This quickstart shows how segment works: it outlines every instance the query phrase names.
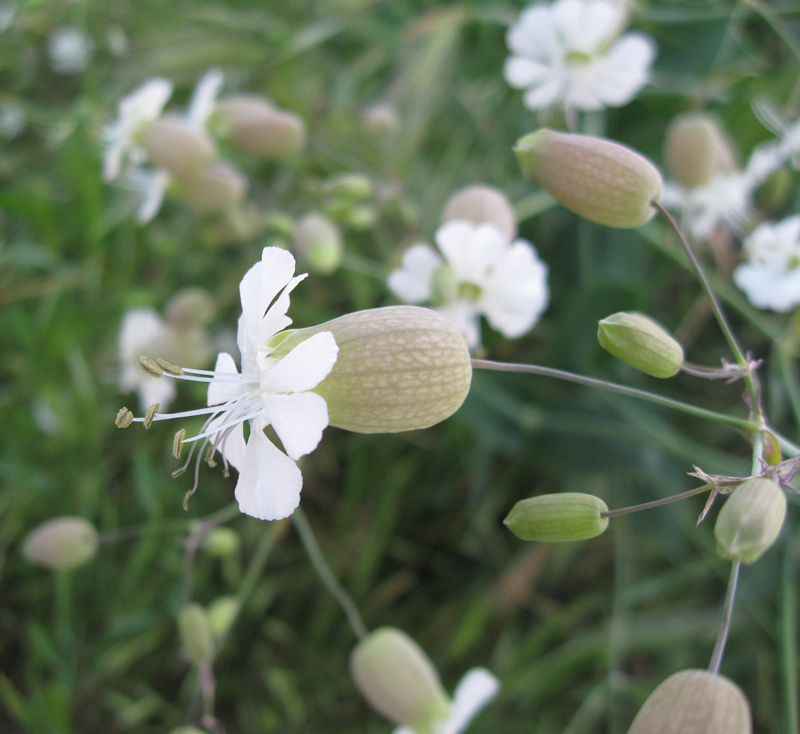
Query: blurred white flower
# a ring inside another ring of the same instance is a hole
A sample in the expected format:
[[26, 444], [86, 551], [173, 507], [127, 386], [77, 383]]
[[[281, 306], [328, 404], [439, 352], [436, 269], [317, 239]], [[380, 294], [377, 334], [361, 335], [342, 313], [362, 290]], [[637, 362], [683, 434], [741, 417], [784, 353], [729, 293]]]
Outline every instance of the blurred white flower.
[[0, 3], [0, 33], [4, 32], [11, 26], [17, 11], [17, 3], [13, 2]]
[[51, 68], [57, 73], [66, 75], [81, 72], [87, 67], [94, 49], [94, 43], [91, 37], [79, 28], [71, 26], [56, 28], [49, 36], [47, 44], [48, 54]]
[[198, 81], [189, 104], [185, 117], [186, 121], [198, 129], [204, 129], [209, 117], [213, 111], [224, 80], [223, 72], [217, 68], [212, 68]]
[[544, 110], [563, 105], [569, 116], [576, 110], [592, 110], [623, 105], [631, 101], [649, 80], [651, 64], [656, 54], [655, 42], [648, 36], [640, 33], [630, 33], [619, 37], [626, 20], [626, 4], [610, 0], [558, 0], [551, 4], [539, 4], [527, 7], [508, 31], [507, 44], [511, 53], [504, 66], [504, 74], [507, 81], [513, 87], [527, 90], [523, 97], [524, 104], [531, 110]]
[[5, 102], [0, 105], [0, 134], [7, 139], [12, 139], [21, 134], [25, 127], [27, 122], [27, 117], [24, 108], [19, 104], [15, 102]]
[[401, 300], [410, 303], [431, 302], [435, 308], [452, 320], [464, 335], [472, 350], [480, 345], [479, 316], [485, 316], [490, 325], [509, 339], [521, 336], [533, 327], [548, 303], [547, 266], [540, 260], [532, 244], [521, 238], [512, 242], [495, 226], [487, 223], [477, 225], [465, 220], [451, 220], [440, 227], [434, 236], [439, 250], [425, 244], [415, 244], [404, 255], [401, 266], [389, 275], [388, 286]]
[[800, 305], [800, 215], [796, 215], [776, 223], [766, 222], [758, 226], [744, 242], [744, 252], [748, 260], [738, 266], [733, 275], [734, 281], [754, 306], [779, 312], [786, 312]]
[[120, 101], [117, 119], [106, 127], [102, 137], [107, 146], [103, 170], [104, 181], [113, 181], [130, 165], [141, 165], [146, 159], [146, 153], [137, 143], [137, 137], [148, 124], [158, 118], [172, 93], [173, 87], [171, 81], [161, 78], [155, 78], [146, 82]]

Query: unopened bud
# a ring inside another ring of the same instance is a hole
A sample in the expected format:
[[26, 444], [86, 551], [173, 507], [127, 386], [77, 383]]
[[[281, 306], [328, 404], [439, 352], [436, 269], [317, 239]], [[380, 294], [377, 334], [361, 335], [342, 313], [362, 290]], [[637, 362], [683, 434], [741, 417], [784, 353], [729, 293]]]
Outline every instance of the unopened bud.
[[350, 173], [344, 173], [332, 177], [326, 180], [323, 186], [325, 193], [331, 196], [344, 199], [351, 201], [362, 201], [370, 199], [374, 193], [374, 188], [372, 180], [366, 174]]
[[510, 243], [515, 237], [517, 231], [516, 220], [511, 202], [503, 192], [493, 187], [485, 185], [473, 185], [462, 189], [449, 198], [445, 206], [442, 216], [442, 222], [460, 219], [469, 221], [475, 224], [491, 223], [501, 231]]
[[213, 636], [206, 612], [201, 605], [193, 603], [185, 605], [180, 611], [178, 618], [178, 627], [181, 641], [191, 662], [198, 667], [212, 663], [214, 652]]
[[316, 213], [309, 213], [297, 222], [293, 236], [293, 244], [298, 256], [305, 260], [313, 271], [325, 275], [332, 273], [337, 269], [341, 262], [343, 254], [343, 245], [340, 231], [332, 221], [322, 214]]
[[450, 320], [435, 311], [415, 306], [391, 306], [351, 313], [318, 326], [290, 333], [270, 356], [283, 357], [290, 349], [314, 334], [325, 331], [333, 334], [339, 349], [332, 371], [314, 391], [326, 399], [330, 425], [361, 433], [388, 433], [425, 428], [445, 420], [459, 408], [469, 391], [472, 369], [466, 341]]
[[230, 629], [240, 609], [240, 603], [238, 598], [234, 596], [225, 596], [215, 599], [209, 606], [207, 612], [207, 616], [213, 638], [218, 641], [225, 636]]
[[667, 130], [665, 144], [665, 160], [670, 176], [683, 186], [689, 189], [706, 184], [717, 175], [733, 171], [735, 167], [735, 158], [732, 146], [728, 137], [714, 116], [703, 113], [686, 113], [675, 118], [670, 124]]
[[448, 717], [450, 709], [450, 702], [443, 688], [437, 672], [428, 658], [416, 642], [398, 628], [385, 627], [374, 631], [355, 647], [350, 658], [351, 672], [356, 685], [362, 695], [373, 708], [395, 724], [407, 726], [419, 734], [433, 734], [435, 725]]
[[387, 102], [377, 102], [363, 109], [362, 118], [365, 130], [369, 133], [376, 136], [389, 136], [395, 134], [399, 128], [400, 120], [395, 106]]
[[147, 126], [142, 134], [141, 145], [148, 153], [152, 164], [156, 167], [164, 169], [176, 178], [184, 178], [192, 175], [211, 160], [215, 153], [214, 143], [207, 133], [186, 121], [174, 116], [163, 116]]
[[191, 206], [202, 212], [209, 213], [225, 212], [241, 201], [247, 188], [247, 179], [232, 165], [223, 161], [217, 161], [197, 171], [192, 177], [181, 181], [179, 192], [183, 199]]
[[609, 511], [607, 505], [599, 498], [592, 495], [580, 493], [560, 493], [534, 497], [517, 502], [503, 523], [518, 537], [524, 540], [551, 542], [584, 540], [602, 534], [608, 526], [609, 520], [600, 513]]
[[723, 676], [704, 670], [685, 670], [674, 674], [661, 683], [647, 699], [634, 720], [628, 734], [751, 734], [752, 730], [750, 707], [742, 691], [731, 681]]
[[267, 159], [284, 159], [295, 155], [302, 150], [305, 144], [306, 131], [304, 121], [293, 113], [277, 108], [264, 99], [256, 96], [239, 96], [222, 100], [216, 105], [215, 116], [220, 122], [222, 132], [227, 134], [232, 143], [244, 153]]
[[200, 326], [208, 324], [214, 316], [215, 306], [212, 297], [201, 288], [187, 288], [176, 294], [167, 304], [165, 314], [167, 322], [175, 328], [183, 329], [193, 326]]
[[542, 129], [520, 139], [514, 149], [525, 177], [543, 188], [565, 207], [588, 220], [610, 227], [629, 228], [640, 226], [650, 220], [656, 212], [650, 203], [660, 201], [663, 191], [663, 182], [660, 174], [653, 164], [634, 150], [615, 142], [601, 138]]
[[787, 501], [784, 493], [776, 483], [766, 478], [752, 478], [739, 485], [729, 497], [720, 511], [714, 529], [718, 555], [724, 558], [745, 563], [752, 563], [762, 556], [777, 539], [785, 518]]
[[211, 555], [217, 557], [224, 557], [229, 556], [235, 553], [239, 550], [240, 544], [239, 535], [233, 529], [226, 527], [218, 527], [211, 530], [206, 536], [204, 542], [204, 549]]
[[657, 378], [666, 378], [674, 376], [682, 367], [684, 360], [683, 347], [657, 323], [646, 315], [635, 312], [619, 312], [599, 321], [598, 330], [598, 340], [601, 347], [631, 367]]
[[60, 517], [44, 523], [30, 532], [24, 542], [23, 553], [30, 562], [56, 570], [75, 568], [86, 563], [95, 556], [99, 542], [98, 533], [92, 524], [80, 517]]

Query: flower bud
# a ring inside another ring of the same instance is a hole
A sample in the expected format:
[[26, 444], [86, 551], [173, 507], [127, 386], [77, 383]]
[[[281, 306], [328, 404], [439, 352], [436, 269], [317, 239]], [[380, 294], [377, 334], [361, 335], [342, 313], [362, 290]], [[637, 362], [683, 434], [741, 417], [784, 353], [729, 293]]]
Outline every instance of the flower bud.
[[179, 635], [190, 660], [195, 666], [200, 667], [211, 663], [214, 655], [214, 646], [211, 628], [206, 612], [201, 605], [194, 603], [183, 606], [179, 613], [178, 620]]
[[719, 514], [714, 529], [717, 546], [717, 554], [724, 558], [750, 564], [755, 562], [777, 539], [784, 521], [787, 505], [785, 494], [774, 481], [763, 478], [752, 478], [739, 485], [726, 501]]
[[610, 521], [600, 513], [608, 511], [607, 505], [599, 498], [592, 495], [580, 493], [559, 493], [534, 497], [517, 502], [503, 523], [518, 537], [524, 540], [551, 542], [585, 540], [602, 534]]
[[526, 178], [538, 184], [564, 206], [585, 219], [611, 227], [630, 228], [639, 226], [650, 220], [656, 212], [650, 203], [660, 201], [663, 190], [663, 182], [660, 174], [653, 164], [634, 150], [613, 141], [595, 137], [543, 129], [521, 138], [514, 149]]
[[227, 634], [240, 610], [240, 603], [237, 597], [233, 596], [224, 596], [216, 599], [209, 605], [207, 612], [207, 619], [214, 640], [218, 641]]
[[154, 121], [145, 128], [142, 134], [141, 145], [147, 151], [154, 166], [164, 169], [177, 178], [185, 178], [192, 175], [211, 160], [215, 153], [215, 147], [211, 138], [202, 130], [175, 116], [164, 116]]
[[388, 136], [395, 134], [399, 128], [400, 122], [398, 113], [394, 105], [387, 102], [377, 102], [365, 108], [362, 113], [362, 121], [366, 132], [377, 137]]
[[675, 118], [670, 124], [667, 130], [665, 144], [665, 161], [671, 177], [684, 187], [689, 189], [706, 184], [717, 175], [733, 171], [735, 167], [735, 156], [729, 139], [714, 116], [703, 113], [686, 113]]
[[299, 256], [305, 260], [313, 271], [325, 275], [333, 273], [341, 263], [343, 252], [343, 244], [340, 231], [332, 221], [322, 214], [316, 213], [311, 213], [306, 215], [297, 222], [293, 236], [293, 242], [295, 250]]
[[98, 533], [92, 524], [80, 517], [61, 517], [43, 523], [29, 533], [24, 542], [23, 553], [30, 562], [55, 570], [75, 568], [86, 563], [95, 556], [99, 543]]
[[223, 161], [217, 161], [197, 171], [189, 178], [182, 180], [179, 192], [183, 199], [191, 206], [204, 213], [219, 213], [230, 209], [241, 201], [247, 188], [247, 179], [232, 165]]
[[433, 734], [435, 724], [446, 719], [449, 713], [450, 704], [437, 672], [423, 650], [407, 635], [397, 628], [385, 627], [373, 632], [355, 647], [350, 658], [351, 672], [357, 687], [362, 695], [373, 708], [394, 723], [409, 727], [419, 734]]
[[218, 101], [215, 111], [215, 116], [232, 143], [244, 153], [262, 158], [278, 160], [292, 157], [302, 150], [305, 144], [306, 129], [303, 120], [293, 113], [277, 108], [264, 99], [256, 96], [237, 96]]
[[355, 173], [344, 173], [332, 177], [326, 180], [323, 187], [326, 194], [351, 201], [362, 201], [370, 199], [374, 193], [374, 188], [372, 180], [367, 175]]
[[351, 313], [316, 327], [290, 332], [271, 356], [282, 357], [293, 347], [314, 334], [325, 331], [332, 333], [339, 348], [338, 356], [331, 372], [314, 391], [326, 399], [330, 425], [361, 433], [388, 433], [425, 428], [444, 420], [460, 408], [469, 390], [472, 371], [469, 352], [464, 338], [450, 320], [435, 311], [415, 306], [392, 306]]
[[723, 676], [704, 670], [685, 670], [674, 674], [661, 683], [649, 696], [632, 723], [629, 734], [752, 734], [750, 707], [742, 691], [731, 681]]
[[601, 347], [631, 367], [657, 378], [666, 378], [674, 376], [682, 367], [684, 360], [683, 347], [657, 323], [646, 315], [636, 312], [619, 312], [599, 321], [598, 330], [598, 340]]
[[239, 550], [240, 544], [239, 536], [233, 528], [223, 527], [218, 527], [211, 530], [206, 536], [203, 545], [204, 548], [210, 555], [221, 558], [235, 554]]
[[188, 288], [180, 291], [167, 304], [165, 313], [166, 319], [170, 326], [180, 329], [208, 324], [213, 319], [215, 308], [214, 302], [210, 295], [200, 288]]
[[443, 210], [442, 223], [458, 219], [467, 220], [475, 224], [489, 223], [495, 225], [505, 236], [510, 243], [516, 236], [516, 220], [511, 203], [506, 195], [498, 189], [485, 185], [472, 185], [460, 190], [450, 197]]

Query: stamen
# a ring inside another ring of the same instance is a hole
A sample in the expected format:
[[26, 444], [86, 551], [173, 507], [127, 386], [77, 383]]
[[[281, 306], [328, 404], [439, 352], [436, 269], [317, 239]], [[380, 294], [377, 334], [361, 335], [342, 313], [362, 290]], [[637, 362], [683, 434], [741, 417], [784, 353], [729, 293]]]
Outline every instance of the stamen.
[[157, 403], [153, 403], [148, 409], [146, 413], [144, 418], [143, 423], [145, 429], [149, 429], [152, 424], [153, 419], [159, 408], [161, 404]]
[[182, 450], [183, 441], [186, 436], [186, 430], [182, 428], [175, 433], [172, 452], [174, 457], [179, 460]]
[[131, 425], [134, 419], [134, 415], [131, 410], [126, 407], [122, 407], [118, 412], [115, 419], [115, 425], [120, 428], [125, 428]]
[[183, 374], [183, 370], [181, 367], [161, 358], [157, 358], [156, 363], [166, 372], [172, 376], [179, 376]]
[[155, 361], [143, 355], [139, 357], [139, 365], [148, 373], [157, 378], [163, 376], [164, 369]]

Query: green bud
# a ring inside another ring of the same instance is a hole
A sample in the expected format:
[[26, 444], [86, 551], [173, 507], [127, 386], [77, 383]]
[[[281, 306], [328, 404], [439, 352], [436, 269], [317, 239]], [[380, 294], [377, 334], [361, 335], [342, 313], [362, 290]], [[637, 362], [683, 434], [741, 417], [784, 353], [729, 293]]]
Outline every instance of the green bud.
[[374, 631], [356, 646], [351, 654], [350, 663], [353, 679], [361, 694], [373, 708], [395, 724], [407, 726], [419, 734], [433, 734], [435, 725], [449, 716], [450, 703], [435, 669], [429, 659], [415, 641], [399, 629], [385, 627]]
[[542, 129], [520, 139], [514, 150], [522, 167], [523, 175], [543, 188], [565, 207], [588, 220], [611, 227], [630, 228], [639, 226], [650, 220], [656, 212], [650, 203], [660, 201], [663, 191], [663, 182], [660, 174], [653, 164], [634, 150], [613, 141], [595, 137]]
[[730, 172], [735, 169], [735, 155], [729, 139], [715, 116], [704, 113], [693, 113], [681, 114], [671, 122], [667, 130], [665, 142], [665, 161], [670, 175], [680, 184], [689, 189], [706, 184], [717, 175]]
[[396, 107], [388, 102], [377, 102], [365, 108], [362, 113], [362, 120], [366, 132], [377, 137], [386, 137], [394, 135], [399, 130], [400, 120]]
[[147, 151], [154, 166], [164, 169], [177, 178], [185, 178], [191, 176], [210, 161], [215, 154], [215, 145], [207, 133], [186, 121], [174, 116], [165, 116], [150, 123], [144, 130], [141, 137], [141, 145]]
[[351, 313], [316, 327], [298, 330], [286, 336], [272, 356], [281, 357], [300, 342], [319, 332], [332, 332], [339, 348], [338, 357], [331, 372], [314, 391], [326, 399], [330, 425], [361, 433], [388, 433], [425, 428], [444, 420], [455, 412], [463, 402], [469, 390], [472, 372], [470, 355], [464, 338], [450, 320], [435, 311], [415, 306], [392, 306]]
[[240, 610], [240, 603], [238, 598], [234, 596], [225, 596], [215, 599], [209, 606], [207, 612], [207, 617], [212, 636], [217, 642], [228, 632]]
[[207, 614], [201, 605], [194, 603], [185, 606], [181, 609], [178, 618], [178, 626], [180, 638], [190, 660], [195, 666], [200, 667], [211, 663], [214, 655], [214, 646], [212, 633]]
[[41, 524], [28, 534], [23, 544], [23, 553], [30, 562], [55, 570], [70, 569], [83, 565], [93, 558], [96, 554], [99, 543], [99, 535], [92, 524], [80, 517], [59, 517]]
[[325, 275], [333, 273], [341, 263], [344, 248], [340, 231], [332, 221], [322, 214], [311, 212], [298, 221], [294, 229], [293, 240], [294, 247], [299, 257], [305, 260], [313, 271]]
[[585, 540], [602, 534], [608, 526], [609, 520], [605, 517], [601, 517], [601, 513], [608, 511], [607, 505], [599, 498], [592, 495], [580, 493], [560, 493], [533, 497], [517, 502], [503, 523], [518, 537], [524, 540], [551, 542]]
[[265, 99], [257, 96], [238, 96], [222, 100], [216, 105], [215, 118], [223, 134], [227, 135], [233, 144], [244, 153], [266, 159], [282, 160], [294, 156], [302, 150], [305, 144], [306, 132], [305, 124], [302, 119], [293, 113], [277, 108]]
[[742, 691], [731, 681], [723, 676], [704, 670], [685, 670], [674, 674], [661, 683], [647, 699], [634, 720], [628, 734], [752, 734], [750, 707]]
[[726, 559], [737, 560], [747, 564], [755, 562], [768, 550], [778, 537], [785, 518], [787, 501], [784, 493], [774, 481], [763, 478], [752, 478], [739, 485], [726, 501], [719, 514], [714, 529], [717, 546], [717, 554]]
[[188, 204], [202, 212], [209, 213], [217, 213], [229, 210], [243, 199], [247, 186], [247, 179], [232, 165], [223, 161], [217, 161], [197, 171], [191, 177], [180, 181], [179, 193]]
[[217, 527], [212, 530], [206, 535], [203, 546], [208, 553], [213, 556], [222, 558], [232, 555], [238, 551], [240, 546], [240, 541], [238, 533], [233, 529], [226, 527]]
[[355, 173], [345, 173], [331, 177], [324, 182], [323, 189], [325, 193], [338, 198], [346, 199], [350, 201], [362, 201], [370, 199], [374, 193], [374, 188], [372, 180], [367, 175]]
[[619, 312], [599, 321], [598, 330], [598, 340], [601, 347], [631, 367], [657, 378], [668, 378], [680, 371], [684, 361], [683, 347], [657, 323], [646, 315], [636, 312]]
[[485, 185], [472, 185], [457, 191], [447, 202], [442, 213], [442, 222], [461, 219], [469, 221], [475, 224], [490, 223], [497, 227], [506, 237], [509, 242], [515, 238], [517, 229], [516, 220], [511, 202], [503, 192], [493, 187]]

